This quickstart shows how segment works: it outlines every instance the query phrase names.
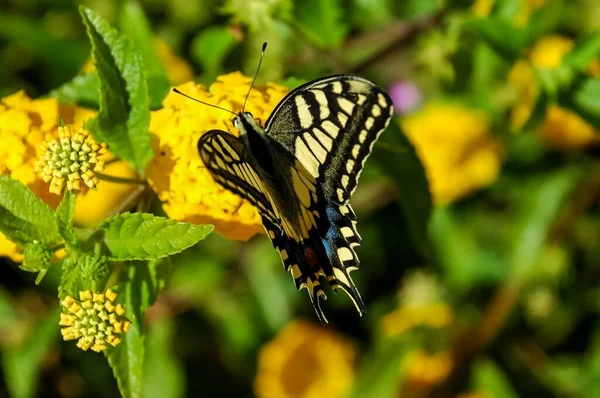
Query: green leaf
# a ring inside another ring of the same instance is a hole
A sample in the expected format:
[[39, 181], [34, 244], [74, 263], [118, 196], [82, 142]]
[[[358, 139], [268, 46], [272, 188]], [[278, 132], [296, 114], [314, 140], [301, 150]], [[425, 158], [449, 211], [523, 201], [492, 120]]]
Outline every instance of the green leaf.
[[26, 244], [23, 252], [24, 258], [23, 264], [21, 265], [21, 269], [31, 272], [36, 272], [46, 270], [50, 265], [50, 260], [53, 254], [53, 252], [47, 248], [45, 244], [36, 241], [31, 243]]
[[19, 246], [23, 246], [35, 240], [47, 244], [54, 244], [61, 240], [54, 217], [52, 210], [27, 187], [21, 183], [6, 176], [0, 176], [0, 231], [9, 239]]
[[590, 63], [600, 55], [600, 32], [597, 32], [581, 40], [577, 40], [575, 47], [563, 58], [562, 64], [578, 71], [583, 72], [589, 67]]
[[593, 126], [600, 126], [600, 79], [589, 78], [585, 78], [573, 86], [571, 92], [567, 94], [559, 96], [559, 104], [572, 110], [588, 121]]
[[520, 206], [517, 217], [518, 221], [515, 233], [513, 235], [512, 247], [509, 252], [509, 265], [514, 279], [518, 282], [527, 280], [535, 269], [536, 262], [546, 240], [550, 227], [568, 194], [577, 186], [583, 174], [581, 168], [571, 167], [546, 175], [538, 175], [535, 180], [521, 181], [528, 187], [520, 199]]
[[206, 237], [213, 229], [213, 225], [198, 225], [180, 222], [144, 213], [127, 213], [114, 216], [104, 221], [100, 227], [105, 230], [104, 242], [110, 251], [112, 260], [144, 260], [160, 258], [181, 252]]
[[399, 199], [409, 223], [409, 227], [415, 242], [423, 253], [429, 253], [427, 226], [432, 207], [432, 200], [424, 167], [414, 148], [400, 128], [395, 119], [382, 135], [374, 149], [373, 158], [379, 166], [380, 171], [394, 181], [399, 191]]
[[146, 360], [144, 365], [143, 396], [147, 398], [173, 398], [185, 396], [185, 376], [183, 367], [181, 363], [174, 354], [173, 349], [171, 346], [174, 339], [175, 326], [172, 319], [166, 317], [158, 322], [152, 323], [146, 341]]
[[501, 56], [506, 60], [511, 63], [517, 60], [528, 43], [528, 36], [525, 30], [516, 27], [509, 21], [496, 17], [484, 18], [476, 18], [469, 21], [466, 26], [477, 35]]
[[339, 48], [344, 40], [348, 32], [348, 27], [345, 22], [344, 13], [344, 7], [340, 0], [320, 1], [322, 0], [306, 0], [295, 3], [295, 17], [294, 22], [301, 31], [307, 38], [318, 46], [323, 48], [332, 49]]
[[195, 36], [191, 44], [190, 49], [192, 59], [198, 63], [203, 68], [203, 81], [214, 81], [218, 74], [226, 57], [238, 43], [238, 40], [230, 30], [224, 27], [219, 26], [215, 26], [203, 30]]
[[73, 229], [73, 217], [75, 209], [76, 199], [76, 195], [70, 191], [66, 191], [55, 213], [56, 222], [58, 227], [58, 232], [67, 244], [74, 245], [77, 241]]
[[81, 5], [80, 10], [89, 37], [92, 44], [92, 53], [100, 81], [101, 94], [99, 115], [87, 124], [97, 141], [109, 143], [112, 153], [129, 162], [142, 174], [146, 164], [152, 156], [151, 137], [148, 133], [150, 117], [148, 106], [148, 95], [143, 58], [141, 54], [129, 40], [117, 31], [103, 18], [93, 11]]
[[398, 342], [387, 342], [375, 348], [373, 353], [363, 361], [363, 365], [359, 371], [353, 389], [349, 395], [350, 398], [390, 398], [398, 396], [398, 386], [401, 385], [402, 379], [401, 367], [410, 346], [410, 345]]
[[10, 345], [4, 347], [2, 359], [2, 366], [4, 374], [4, 379], [11, 397], [16, 398], [24, 398], [35, 397], [37, 390], [37, 385], [41, 367], [53, 344], [57, 341], [58, 333], [58, 322], [59, 316], [57, 310], [50, 312], [47, 317], [35, 324], [30, 330], [30, 334], [26, 339], [16, 346]]
[[53, 90], [49, 94], [50, 96], [58, 99], [61, 104], [75, 104], [90, 108], [98, 108], [99, 104], [100, 90], [100, 83], [96, 72], [92, 72], [83, 75], [79, 75], [75, 77], [70, 81]]
[[143, 57], [145, 66], [148, 76], [148, 87], [149, 105], [151, 109], [157, 109], [161, 107], [163, 100], [168, 93], [170, 88], [170, 84], [168, 80], [163, 66], [157, 53], [151, 28], [143, 9], [136, 0], [128, 0], [122, 5], [119, 16], [119, 26], [124, 35], [134, 42]]
[[132, 322], [128, 332], [122, 335], [122, 342], [116, 347], [107, 352], [108, 362], [112, 369], [122, 396], [127, 397], [142, 397], [144, 375], [145, 345], [145, 338], [143, 326], [145, 310], [154, 303], [163, 285], [170, 267], [169, 258], [156, 261], [129, 263], [123, 274], [123, 279], [119, 281], [118, 297], [117, 302], [122, 304], [127, 312], [123, 315]]
[[511, 385], [509, 379], [497, 365], [490, 360], [481, 360], [476, 362], [473, 368], [473, 383], [476, 390], [484, 391], [496, 398], [518, 398], [517, 394]]
[[78, 266], [78, 262], [80, 255], [80, 253], [76, 251], [71, 251], [68, 255], [62, 262], [62, 267], [61, 280], [58, 289], [58, 296], [61, 301], [68, 295], [74, 297], [78, 297], [78, 293], [83, 287], [81, 284], [81, 280]]

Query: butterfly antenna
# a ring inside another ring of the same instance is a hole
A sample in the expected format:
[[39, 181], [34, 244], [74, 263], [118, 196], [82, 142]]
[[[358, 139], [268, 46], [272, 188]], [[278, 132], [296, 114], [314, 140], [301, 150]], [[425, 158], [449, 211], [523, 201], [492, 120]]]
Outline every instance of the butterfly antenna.
[[179, 91], [177, 88], [173, 88], [173, 90], [172, 91], [185, 97], [192, 100], [205, 105], [218, 109], [223, 110], [232, 114], [235, 116], [237, 114], [225, 108], [212, 104], [199, 100]]
[[259, 72], [262, 62], [267, 45], [267, 42], [263, 42], [261, 53], [257, 68], [255, 73], [251, 84], [247, 94], [246, 95], [243, 105], [242, 109], [242, 113], [244, 111], [246, 103], [253, 86]]

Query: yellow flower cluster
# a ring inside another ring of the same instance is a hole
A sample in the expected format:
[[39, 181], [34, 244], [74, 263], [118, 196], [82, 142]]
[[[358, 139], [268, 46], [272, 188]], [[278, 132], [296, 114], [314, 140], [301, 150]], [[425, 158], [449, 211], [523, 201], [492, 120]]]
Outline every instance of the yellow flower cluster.
[[[212, 129], [230, 130], [233, 134], [238, 134], [231, 122], [231, 115], [224, 111], [198, 103], [172, 92], [163, 101], [164, 108], [153, 112], [149, 129], [156, 137], [153, 143], [155, 155], [147, 167], [146, 172], [149, 183], [163, 202], [163, 207], [170, 218], [196, 223], [214, 223], [217, 231], [231, 239], [245, 240], [263, 230], [260, 218], [256, 210], [251, 204], [217, 184], [213, 179], [209, 170], [205, 168], [198, 154], [197, 143], [200, 136], [205, 132]], [[202, 101], [222, 107], [237, 113], [241, 110], [251, 79], [238, 72], [222, 76], [207, 89], [192, 82], [179, 86], [179, 90]], [[250, 93], [245, 110], [250, 112], [257, 118], [265, 122], [273, 109], [288, 91], [286, 87], [268, 83], [265, 87], [254, 87]]]
[[484, 112], [453, 103], [434, 102], [428, 104], [419, 111], [403, 118], [402, 126], [408, 138], [414, 146], [424, 165], [435, 203], [439, 205], [446, 205], [477, 189], [491, 185], [498, 177], [501, 164], [501, 148], [499, 142], [490, 134], [490, 121]]
[[439, 329], [450, 325], [454, 319], [452, 308], [443, 302], [435, 302], [424, 304], [407, 304], [400, 307], [383, 317], [380, 322], [380, 326], [384, 334], [391, 337], [397, 336], [413, 328], [420, 326], [424, 326], [435, 329]]
[[[56, 136], [56, 132], [59, 115], [63, 118], [66, 124], [72, 126], [80, 126], [96, 112], [82, 108], [59, 105], [56, 99], [51, 98], [34, 100], [30, 99], [24, 92], [21, 91], [0, 100], [0, 163], [0, 175], [6, 175], [25, 184], [39, 197], [52, 207], [56, 206], [61, 198], [49, 193], [49, 186], [35, 172], [36, 159], [41, 155], [41, 145], [45, 140]], [[16, 246], [0, 233], [0, 256], [8, 256], [13, 260], [19, 262], [23, 259]]]
[[81, 128], [73, 135], [69, 126], [58, 127], [58, 139], [52, 138], [42, 144], [42, 155], [38, 158], [37, 167], [41, 172], [42, 178], [46, 183], [50, 182], [50, 192], [60, 195], [65, 185], [69, 191], [81, 190], [81, 179], [90, 189], [96, 189], [98, 182], [95, 172], [104, 170], [104, 161], [99, 158], [107, 153], [105, 143], [97, 145], [87, 129]]
[[433, 354], [429, 354], [422, 350], [415, 350], [408, 354], [403, 363], [404, 373], [407, 384], [413, 389], [426, 387], [436, 385], [442, 382], [449, 374], [453, 366], [453, 362], [450, 356], [447, 352], [440, 352]]
[[[511, 128], [515, 131], [520, 130], [530, 118], [538, 95], [538, 89], [535, 78], [535, 69], [541, 69], [552, 70], [560, 67], [563, 57], [573, 48], [574, 43], [571, 39], [558, 35], [552, 35], [540, 39], [531, 50], [528, 59], [517, 61], [509, 73], [508, 80], [509, 84], [515, 88], [518, 101], [513, 107], [511, 115]], [[552, 105], [547, 110], [546, 116], [541, 129], [541, 137], [549, 146], [558, 149], [574, 149], [583, 148], [593, 143], [600, 143], [597, 130], [574, 112]], [[598, 60], [590, 66], [590, 73], [594, 73]]]
[[354, 379], [354, 369], [353, 365], [355, 354], [355, 347], [340, 335], [323, 326], [297, 320], [291, 322], [279, 333], [275, 339], [262, 347], [258, 356], [258, 369], [255, 381], [255, 393], [260, 398], [315, 398], [326, 397], [330, 398], [345, 397]]
[[126, 311], [121, 304], [113, 305], [118, 295], [109, 288], [105, 293], [93, 293], [89, 290], [81, 291], [79, 300], [67, 296], [61, 303], [70, 313], [60, 313], [61, 320], [58, 325], [67, 327], [60, 329], [65, 341], [78, 339], [77, 346], [86, 351], [90, 349], [97, 352], [105, 350], [109, 344], [115, 347], [122, 341], [120, 335], [128, 331], [131, 322], [122, 318]]

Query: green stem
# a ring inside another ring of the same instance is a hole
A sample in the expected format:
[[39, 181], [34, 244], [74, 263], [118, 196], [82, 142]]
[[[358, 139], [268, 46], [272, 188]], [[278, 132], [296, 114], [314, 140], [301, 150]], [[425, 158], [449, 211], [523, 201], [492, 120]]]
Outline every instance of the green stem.
[[146, 181], [142, 180], [134, 179], [112, 176], [97, 172], [95, 174], [98, 178], [99, 180], [117, 183], [129, 184], [138, 185], [144, 185]]

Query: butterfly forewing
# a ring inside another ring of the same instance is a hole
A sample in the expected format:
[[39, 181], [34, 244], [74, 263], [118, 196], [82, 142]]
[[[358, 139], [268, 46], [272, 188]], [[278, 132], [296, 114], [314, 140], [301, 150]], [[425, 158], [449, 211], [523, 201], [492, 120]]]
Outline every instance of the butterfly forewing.
[[392, 101], [385, 92], [368, 80], [352, 75], [338, 75], [314, 81], [299, 87], [286, 96], [276, 108], [267, 122], [265, 128], [266, 133], [287, 148], [316, 180], [328, 198], [341, 204], [347, 202], [357, 185], [359, 176], [375, 141], [390, 121], [393, 111]]

